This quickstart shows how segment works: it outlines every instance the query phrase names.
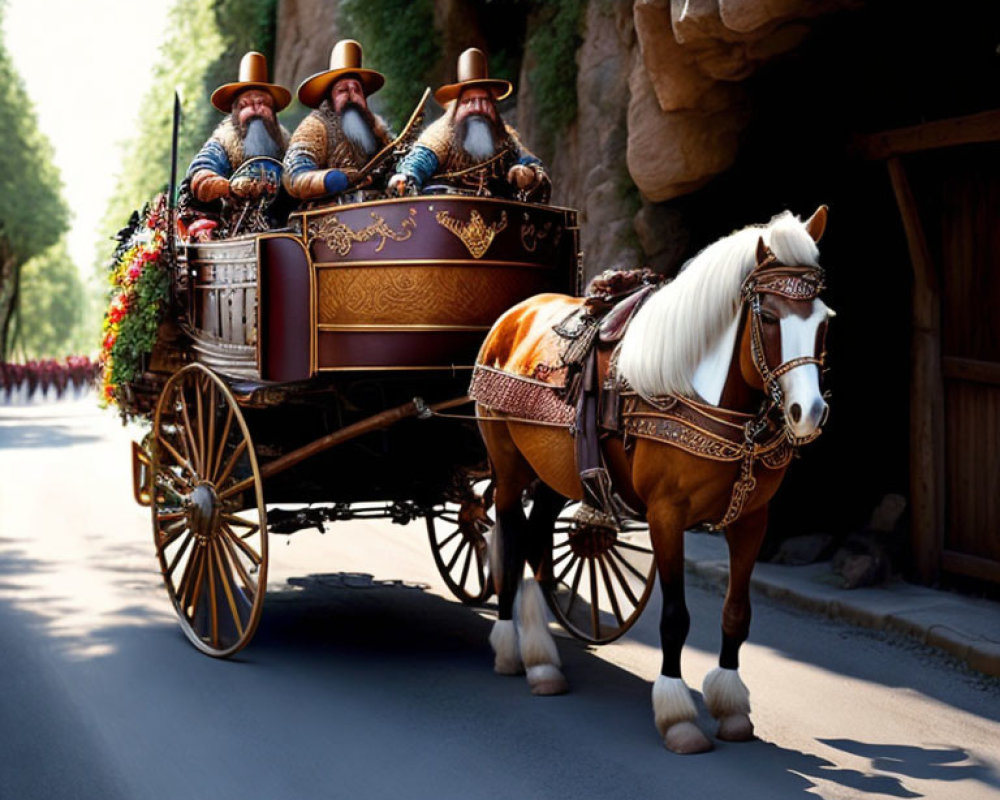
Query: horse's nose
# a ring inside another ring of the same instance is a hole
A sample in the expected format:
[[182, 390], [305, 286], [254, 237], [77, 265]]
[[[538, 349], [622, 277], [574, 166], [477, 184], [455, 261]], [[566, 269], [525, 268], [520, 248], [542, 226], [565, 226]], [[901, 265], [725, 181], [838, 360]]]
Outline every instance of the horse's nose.
[[802, 413], [801, 405], [796, 402], [791, 404], [789, 412], [794, 423], [799, 423], [801, 419]]

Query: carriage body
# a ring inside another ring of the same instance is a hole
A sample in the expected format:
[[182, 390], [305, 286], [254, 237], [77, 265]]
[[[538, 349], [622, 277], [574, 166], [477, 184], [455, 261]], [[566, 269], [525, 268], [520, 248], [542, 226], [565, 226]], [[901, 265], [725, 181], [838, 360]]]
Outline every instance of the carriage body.
[[[400, 522], [426, 518], [433, 553], [448, 584], [462, 600], [480, 599], [489, 593], [482, 523], [465, 529], [458, 541], [464, 560], [441, 556], [434, 519], [460, 524], [446, 503], [464, 503], [465, 514], [482, 510], [470, 482], [485, 471], [486, 455], [474, 421], [422, 417], [424, 405], [449, 407], [464, 402], [479, 346], [494, 321], [510, 306], [537, 292], [578, 292], [579, 258], [576, 212], [566, 209], [467, 196], [423, 196], [311, 208], [293, 214], [287, 229], [208, 242], [179, 244], [172, 297], [179, 319], [182, 368], [168, 377], [157, 400], [149, 446], [133, 449], [135, 497], [152, 506], [154, 535], [163, 574], [183, 630], [195, 646], [211, 655], [228, 656], [247, 644], [259, 619], [266, 574], [268, 533], [285, 533], [331, 520], [386, 515]], [[320, 504], [304, 512], [275, 505]]]
[[[321, 207], [294, 213], [289, 230], [181, 246], [178, 260], [182, 279], [178, 290], [189, 321], [190, 357], [225, 378], [240, 403], [263, 459], [280, 456], [343, 427], [419, 397], [430, 404], [464, 395], [480, 343], [497, 316], [525, 297], [545, 291], [575, 292], [577, 288], [578, 242], [575, 211], [466, 196], [427, 196]], [[456, 471], [480, 467], [486, 457], [473, 425], [435, 420], [398, 424], [319, 455], [265, 482], [267, 502], [326, 502], [387, 501], [432, 506], [450, 488]]]
[[293, 213], [290, 232], [276, 232], [181, 247], [180, 263], [190, 283], [183, 288], [191, 327], [193, 357], [223, 375], [236, 379], [273, 382], [304, 381], [325, 373], [373, 371], [470, 371], [483, 336], [503, 311], [528, 296], [548, 291], [575, 293], [578, 288], [578, 232], [574, 210], [465, 196], [422, 196], [325, 207]]

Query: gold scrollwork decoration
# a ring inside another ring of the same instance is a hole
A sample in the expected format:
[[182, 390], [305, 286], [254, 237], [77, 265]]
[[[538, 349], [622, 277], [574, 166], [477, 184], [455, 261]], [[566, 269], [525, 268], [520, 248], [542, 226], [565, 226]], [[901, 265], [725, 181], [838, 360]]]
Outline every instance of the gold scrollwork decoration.
[[482, 217], [476, 210], [472, 210], [469, 221], [465, 222], [452, 218], [447, 211], [441, 210], [435, 215], [436, 221], [460, 239], [466, 247], [473, 258], [478, 259], [484, 255], [492, 243], [496, 235], [507, 227], [507, 216], [506, 211], [502, 211], [499, 220], [493, 223], [486, 224]]
[[553, 247], [557, 246], [562, 234], [562, 226], [556, 226], [553, 233], [553, 224], [551, 220], [536, 225], [526, 213], [521, 226], [521, 239], [522, 245], [527, 252], [535, 252], [539, 243], [551, 237]]
[[375, 249], [376, 253], [381, 252], [388, 240], [399, 242], [409, 239], [413, 234], [416, 224], [416, 208], [410, 207], [409, 216], [403, 219], [397, 231], [390, 228], [383, 217], [372, 211], [370, 215], [374, 222], [366, 227], [356, 231], [340, 221], [338, 215], [332, 215], [323, 219], [321, 223], [311, 222], [309, 226], [309, 245], [316, 238], [320, 239], [327, 247], [341, 257], [348, 256], [355, 243], [366, 242], [378, 237], [379, 241]]

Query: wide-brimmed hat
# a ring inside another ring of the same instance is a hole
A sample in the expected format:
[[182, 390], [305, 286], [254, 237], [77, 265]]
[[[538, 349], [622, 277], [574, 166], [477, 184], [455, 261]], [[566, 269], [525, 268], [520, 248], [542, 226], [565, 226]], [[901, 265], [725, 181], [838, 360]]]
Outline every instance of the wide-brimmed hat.
[[366, 96], [373, 94], [384, 85], [385, 79], [382, 74], [374, 70], [362, 68], [363, 51], [361, 45], [356, 41], [348, 38], [337, 42], [331, 52], [330, 69], [316, 74], [302, 81], [297, 91], [298, 98], [303, 105], [316, 109], [328, 96], [329, 90], [336, 81], [343, 77], [350, 75], [356, 77], [361, 84]]
[[464, 89], [472, 87], [481, 87], [490, 91], [496, 101], [503, 100], [510, 95], [513, 87], [508, 80], [489, 78], [486, 55], [479, 48], [468, 48], [459, 56], [457, 70], [457, 83], [443, 85], [434, 92], [435, 100], [443, 106], [458, 97]]
[[276, 112], [286, 107], [291, 102], [291, 92], [282, 86], [268, 82], [267, 62], [265, 56], [259, 52], [249, 51], [243, 57], [240, 62], [238, 82], [222, 85], [214, 91], [211, 97], [212, 106], [225, 113], [230, 112], [234, 101], [238, 94], [249, 89], [258, 89], [269, 93], [274, 100]]

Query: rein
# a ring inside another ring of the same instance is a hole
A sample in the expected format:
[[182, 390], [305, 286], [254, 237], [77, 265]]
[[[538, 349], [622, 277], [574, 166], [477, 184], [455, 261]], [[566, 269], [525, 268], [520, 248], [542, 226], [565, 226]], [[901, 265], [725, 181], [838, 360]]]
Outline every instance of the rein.
[[781, 363], [772, 369], [768, 364], [763, 339], [763, 326], [761, 308], [761, 293], [773, 294], [790, 300], [803, 301], [815, 299], [825, 287], [823, 270], [818, 267], [789, 266], [778, 265], [774, 254], [769, 252], [767, 256], [746, 278], [741, 288], [741, 295], [751, 311], [751, 359], [763, 382], [766, 394], [774, 408], [782, 409], [784, 394], [778, 379], [794, 368], [808, 364], [816, 364], [822, 373], [825, 352], [818, 358], [811, 356], [800, 356]]

